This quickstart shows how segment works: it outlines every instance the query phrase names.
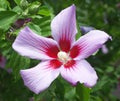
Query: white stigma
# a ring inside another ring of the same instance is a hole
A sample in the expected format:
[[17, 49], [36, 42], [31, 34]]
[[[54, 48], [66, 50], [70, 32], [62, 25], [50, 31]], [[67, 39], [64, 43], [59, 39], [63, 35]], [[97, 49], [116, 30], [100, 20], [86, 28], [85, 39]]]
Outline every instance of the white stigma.
[[68, 54], [66, 52], [60, 51], [60, 53], [59, 51], [57, 55], [59, 60], [65, 64], [69, 59], [70, 61], [70, 58]]

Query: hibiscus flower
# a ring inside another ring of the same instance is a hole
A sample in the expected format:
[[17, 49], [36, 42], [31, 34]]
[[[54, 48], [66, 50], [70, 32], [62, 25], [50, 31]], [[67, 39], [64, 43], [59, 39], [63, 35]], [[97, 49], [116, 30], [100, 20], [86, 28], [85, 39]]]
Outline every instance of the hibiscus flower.
[[21, 70], [20, 73], [24, 81], [25, 86], [26, 86], [32, 91], [37, 94], [41, 92], [50, 86], [50, 85], [59, 75], [59, 73], [62, 77], [73, 85], [75, 85], [79, 82], [84, 84], [85, 86], [90, 87], [94, 86], [96, 83], [98, 78], [96, 73], [94, 69], [92, 67], [85, 59], [91, 55], [95, 52], [110, 38], [111, 38], [108, 34], [102, 31], [98, 30], [93, 30], [89, 32], [85, 35], [81, 37], [76, 41], [75, 40], [75, 36], [77, 32], [76, 25], [76, 20], [75, 5], [73, 5], [63, 10], [52, 20], [51, 25], [52, 35], [53, 39], [40, 36], [34, 33], [29, 27], [25, 27], [25, 28], [21, 30], [14, 43], [13, 44], [13, 49], [23, 56], [26, 56], [33, 59], [41, 60], [41, 62], [36, 66], [32, 68], [24, 70]]

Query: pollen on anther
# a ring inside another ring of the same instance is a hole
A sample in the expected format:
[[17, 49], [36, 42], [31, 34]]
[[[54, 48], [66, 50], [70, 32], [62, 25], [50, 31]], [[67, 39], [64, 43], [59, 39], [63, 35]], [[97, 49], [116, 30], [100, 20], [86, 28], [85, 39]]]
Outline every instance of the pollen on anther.
[[58, 52], [57, 56], [59, 57], [57, 58], [63, 62], [67, 61], [68, 57], [68, 54], [66, 52], [60, 51], [61, 52]]

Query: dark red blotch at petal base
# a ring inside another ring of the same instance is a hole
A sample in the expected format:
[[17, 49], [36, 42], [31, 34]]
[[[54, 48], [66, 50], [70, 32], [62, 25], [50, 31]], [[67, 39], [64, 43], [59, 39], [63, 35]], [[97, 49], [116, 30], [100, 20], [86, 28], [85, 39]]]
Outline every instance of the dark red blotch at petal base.
[[51, 57], [53, 58], [57, 58], [57, 53], [58, 55], [59, 50], [57, 46], [50, 46], [50, 47], [45, 50], [47, 50], [46, 54]]
[[75, 60], [69, 60], [69, 62], [68, 60], [66, 64], [64, 64], [65, 69], [66, 68], [72, 68], [75, 64]]
[[59, 60], [55, 59], [53, 60], [51, 60], [50, 63], [50, 68], [51, 66], [54, 70], [55, 69], [59, 68], [62, 64]]
[[69, 52], [71, 45], [70, 40], [66, 40], [66, 38], [62, 39], [60, 39], [59, 44], [60, 48], [62, 51]]
[[75, 45], [75, 47], [74, 45], [70, 51], [70, 57], [73, 58], [77, 57], [80, 53], [81, 49], [79, 46]]

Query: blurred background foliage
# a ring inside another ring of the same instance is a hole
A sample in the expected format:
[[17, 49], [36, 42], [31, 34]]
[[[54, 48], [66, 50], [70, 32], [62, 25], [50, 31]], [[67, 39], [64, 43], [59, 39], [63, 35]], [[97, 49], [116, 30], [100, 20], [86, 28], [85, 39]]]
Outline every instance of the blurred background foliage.
[[[118, 0], [0, 0], [0, 62], [2, 62], [2, 57], [4, 57], [6, 62], [5, 63], [5, 67], [1, 66], [0, 71], [0, 101], [120, 101], [120, 1]], [[51, 37], [50, 23], [54, 16], [58, 14], [61, 10], [73, 4], [77, 5], [76, 6], [77, 21], [79, 33], [78, 32], [77, 38], [82, 34], [82, 30], [79, 28], [83, 26], [88, 27], [92, 27], [96, 29], [102, 30], [108, 33], [112, 36], [112, 41], [107, 42], [105, 47], [107, 51], [108, 52], [104, 52], [104, 49], [100, 49], [97, 54], [92, 56], [87, 59], [94, 67], [97, 72], [99, 79], [96, 85], [92, 89], [87, 88], [80, 84], [77, 85], [77, 87], [73, 87], [60, 77], [54, 81], [50, 87], [46, 90], [38, 95], [36, 95], [29, 90], [24, 85], [19, 73], [19, 70], [35, 66], [39, 61], [26, 58], [21, 56], [14, 51], [11, 46], [19, 32], [21, 28], [27, 25], [36, 33], [43, 36], [47, 37]]]

